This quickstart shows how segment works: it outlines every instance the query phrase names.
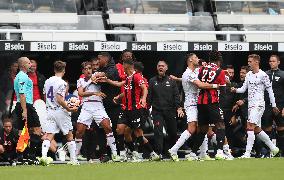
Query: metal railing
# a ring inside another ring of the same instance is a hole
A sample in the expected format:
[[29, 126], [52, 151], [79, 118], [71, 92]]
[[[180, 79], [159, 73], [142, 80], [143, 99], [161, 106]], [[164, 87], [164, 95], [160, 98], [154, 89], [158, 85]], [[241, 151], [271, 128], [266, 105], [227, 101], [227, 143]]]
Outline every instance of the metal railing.
[[[284, 31], [161, 31], [139, 30], [36, 30], [28, 29], [30, 30], [24, 29], [0, 29], [0, 34], [6, 34], [6, 40], [11, 40], [10, 37], [11, 34], [32, 33], [51, 33], [52, 37], [53, 37], [58, 34], [70, 33], [87, 34], [91, 34], [89, 33], [95, 34], [97, 35], [93, 37], [95, 37], [102, 34], [106, 35], [107, 34], [133, 34], [140, 35], [142, 40], [144, 35], [151, 34], [164, 35], [168, 34], [175, 35], [184, 35], [184, 36], [186, 40], [188, 36], [197, 35], [201, 36], [204, 35], [222, 35], [226, 36], [225, 41], [229, 42], [231, 39], [231, 35], [268, 35], [271, 43], [272, 39], [272, 35], [283, 35], [283, 40], [284, 38]], [[72, 36], [70, 36], [70, 41], [72, 41]], [[95, 40], [97, 39], [90, 39], [90, 41]], [[54, 41], [54, 38], [52, 38], [52, 41]], [[29, 40], [27, 39], [23, 39], [27, 41]]]

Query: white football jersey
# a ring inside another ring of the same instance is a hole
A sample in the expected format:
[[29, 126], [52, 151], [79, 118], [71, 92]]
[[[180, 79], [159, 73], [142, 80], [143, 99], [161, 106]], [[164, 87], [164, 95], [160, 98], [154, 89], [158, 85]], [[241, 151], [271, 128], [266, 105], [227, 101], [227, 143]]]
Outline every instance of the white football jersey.
[[269, 77], [264, 71], [260, 70], [259, 71], [258, 73], [254, 73], [251, 71], [249, 71], [246, 75], [245, 80], [242, 87], [237, 89], [236, 93], [244, 93], [248, 88], [248, 107], [259, 106], [264, 106], [265, 104], [264, 97], [264, 93], [266, 89], [269, 93], [270, 101], [271, 102], [273, 107], [275, 107], [275, 100], [272, 88], [272, 84], [269, 78]]
[[[77, 90], [80, 87], [84, 88], [84, 91], [87, 92], [100, 92], [101, 90], [101, 89], [100, 85], [99, 85], [92, 83], [91, 79], [87, 80], [84, 78], [79, 78], [81, 79], [77, 80]], [[98, 101], [102, 102], [102, 98], [98, 96], [92, 95], [93, 96], [86, 97], [82, 97], [83, 102], [92, 101]]]
[[56, 76], [53, 76], [51, 77], [45, 81], [44, 87], [44, 91], [43, 91], [45, 95], [46, 99], [46, 104], [47, 108], [55, 109], [56, 108], [60, 107], [56, 99], [56, 96], [57, 94], [61, 96], [65, 99], [67, 87], [67, 83], [61, 78]]
[[193, 72], [191, 69], [187, 68], [185, 72], [183, 73], [182, 78], [182, 84], [185, 95], [185, 100], [184, 105], [187, 106], [195, 105], [197, 104], [198, 96], [198, 87], [192, 83], [196, 80], [198, 80], [198, 78], [199, 68], [196, 68]]

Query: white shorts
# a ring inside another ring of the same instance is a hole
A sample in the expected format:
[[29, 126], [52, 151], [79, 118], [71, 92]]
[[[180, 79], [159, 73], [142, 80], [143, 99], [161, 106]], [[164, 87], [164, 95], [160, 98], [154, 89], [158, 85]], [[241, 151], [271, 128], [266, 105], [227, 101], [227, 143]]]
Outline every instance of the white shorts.
[[251, 106], [253, 107], [249, 107], [248, 110], [248, 122], [251, 123], [255, 124], [259, 127], [261, 127], [261, 118], [264, 112], [265, 108], [264, 106]]
[[62, 131], [63, 135], [67, 135], [69, 132], [73, 130], [72, 122], [71, 121], [71, 117], [69, 113], [68, 112], [61, 109], [57, 109], [59, 110], [48, 110], [47, 113], [48, 113], [47, 118], [47, 123], [46, 130], [45, 128], [46, 133], [50, 133], [55, 134], [60, 132], [58, 131]]
[[94, 105], [96, 106], [91, 106], [91, 107], [87, 104], [83, 104], [83, 106], [81, 110], [81, 112], [78, 118], [77, 123], [81, 123], [85, 125], [89, 128], [91, 125], [93, 120], [97, 123], [98, 127], [100, 125], [101, 121], [105, 119], [109, 119], [109, 118], [106, 112], [104, 107], [102, 105], [100, 106]]
[[197, 122], [198, 116], [198, 114], [197, 105], [193, 105], [189, 106], [185, 106], [185, 110], [187, 117], [187, 123], [193, 122]]

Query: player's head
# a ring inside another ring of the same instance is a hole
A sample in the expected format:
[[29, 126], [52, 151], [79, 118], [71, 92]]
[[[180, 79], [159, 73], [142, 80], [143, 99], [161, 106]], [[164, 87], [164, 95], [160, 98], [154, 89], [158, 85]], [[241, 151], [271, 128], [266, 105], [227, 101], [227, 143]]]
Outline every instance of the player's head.
[[121, 55], [120, 58], [120, 63], [123, 63], [123, 61], [130, 58], [134, 61], [136, 60], [134, 55], [132, 51], [133, 50], [126, 49], [124, 50], [123, 50]]
[[187, 53], [186, 60], [187, 65], [190, 65], [191, 64], [196, 67], [199, 66], [199, 59], [195, 53], [189, 53], [188, 55]]
[[274, 70], [278, 69], [278, 68], [280, 64], [280, 60], [279, 56], [275, 55], [271, 55], [269, 60], [269, 64], [271, 69]]
[[54, 63], [54, 72], [57, 73], [63, 73], [64, 75], [65, 72], [66, 64], [67, 63], [60, 60], [56, 61]]
[[85, 77], [91, 77], [92, 75], [92, 63], [88, 61], [86, 61], [81, 64], [83, 75], [84, 73]]
[[141, 73], [143, 72], [144, 68], [144, 66], [142, 62], [136, 61], [134, 63], [134, 68], [136, 72]]
[[167, 65], [166, 61], [162, 60], [160, 60], [157, 65], [157, 71], [159, 76], [165, 76], [166, 72], [168, 69], [168, 63]]
[[30, 72], [35, 73], [37, 70], [37, 64], [36, 60], [32, 59], [30, 60], [31, 64]]
[[215, 50], [212, 50], [209, 54], [209, 62], [212, 63], [213, 63], [219, 66], [221, 65], [223, 60], [222, 55], [219, 51]]
[[99, 61], [97, 57], [93, 57], [95, 58], [91, 58], [90, 62], [92, 63], [92, 68], [93, 72], [94, 72], [98, 71], [99, 67]]
[[226, 70], [228, 74], [230, 80], [232, 80], [234, 77], [234, 69], [233, 65], [227, 65], [226, 68]]
[[249, 71], [249, 67], [247, 66], [242, 66], [240, 70], [240, 80], [243, 81], [245, 80], [246, 75]]
[[29, 59], [30, 58], [25, 57], [21, 57], [17, 59], [19, 60], [18, 61], [19, 69], [24, 71], [29, 72], [31, 67], [31, 63]]
[[106, 66], [111, 59], [111, 55], [107, 52], [103, 52], [99, 53], [98, 57], [99, 63], [99, 67], [101, 68]]
[[134, 70], [134, 61], [130, 58], [128, 58], [123, 61], [123, 66], [124, 70], [126, 73], [132, 70]]
[[252, 54], [248, 56], [248, 65], [252, 70], [258, 68], [259, 68], [260, 60], [261, 60], [259, 55], [255, 54]]
[[19, 68], [18, 62], [16, 61], [12, 63], [9, 68], [10, 73], [15, 74], [16, 74]]
[[12, 130], [13, 126], [12, 123], [12, 119], [9, 115], [5, 114], [3, 116], [2, 114], [2, 119], [4, 131], [9, 134]]

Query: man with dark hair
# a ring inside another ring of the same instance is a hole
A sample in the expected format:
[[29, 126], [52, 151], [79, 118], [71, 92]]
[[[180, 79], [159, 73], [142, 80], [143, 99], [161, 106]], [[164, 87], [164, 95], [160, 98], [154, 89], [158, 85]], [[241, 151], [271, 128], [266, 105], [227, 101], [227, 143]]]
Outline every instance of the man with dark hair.
[[168, 135], [168, 140], [167, 142], [170, 148], [175, 144], [177, 137], [177, 128], [176, 113], [179, 117], [183, 117], [184, 113], [181, 105], [179, 93], [178, 88], [176, 82], [169, 77], [166, 73], [168, 66], [166, 62], [161, 60], [157, 65], [157, 69], [158, 75], [154, 77], [149, 80], [149, 90], [147, 100], [148, 104], [152, 107], [152, 113], [154, 124], [154, 138], [156, 145], [156, 151], [161, 155], [169, 150], [164, 148], [164, 139], [163, 128], [165, 128]]
[[17, 164], [13, 164], [16, 158], [17, 158], [16, 149], [18, 138], [18, 134], [17, 130], [13, 128], [11, 117], [8, 117], [10, 116], [4, 114], [2, 117], [3, 125], [3, 129], [0, 129], [0, 161], [7, 161], [11, 163], [11, 165], [15, 165]]
[[279, 68], [280, 62], [280, 58], [276, 55], [271, 55], [269, 60], [269, 64], [271, 69], [266, 72], [269, 77], [269, 78], [272, 83], [272, 88], [274, 93], [276, 104], [276, 105], [281, 112], [277, 115], [273, 114], [272, 108], [270, 103], [269, 102], [269, 97], [267, 93], [265, 93], [265, 110], [262, 119], [262, 127], [269, 137], [272, 138], [272, 132], [273, 128], [272, 127], [273, 121], [276, 123], [277, 127], [276, 126], [277, 136], [277, 144], [281, 151], [283, 157], [284, 153], [284, 117], [283, 119], [284, 113], [284, 81], [284, 71], [280, 70]]
[[73, 129], [71, 118], [68, 112], [73, 112], [77, 111], [78, 107], [74, 106], [72, 107], [67, 105], [65, 101], [65, 97], [67, 94], [67, 84], [62, 78], [65, 73], [66, 63], [62, 61], [54, 61], [54, 71], [55, 75], [46, 80], [44, 86], [44, 92], [46, 101], [47, 111], [47, 119], [46, 134], [47, 134], [44, 138], [42, 145], [42, 157], [38, 159], [42, 165], [48, 165], [53, 160], [49, 157], [46, 157], [51, 144], [51, 142], [54, 138], [54, 135], [60, 131], [62, 131], [63, 135], [66, 136], [67, 142], [68, 150], [70, 154], [70, 164], [75, 165], [79, 164], [77, 160], [75, 152], [76, 150], [76, 145], [74, 140], [72, 131]]
[[[216, 131], [217, 147], [217, 154], [215, 155], [215, 159], [220, 160], [225, 158], [223, 150], [223, 146], [225, 139], [225, 127], [223, 118], [221, 116], [219, 101], [219, 97], [217, 89], [202, 89], [199, 93], [197, 106], [198, 110], [198, 125], [200, 129], [200, 133], [197, 134], [196, 143], [197, 145], [194, 150], [195, 151], [197, 150], [196, 147], [199, 147], [203, 141], [205, 135], [208, 131], [210, 124], [215, 124]], [[220, 52], [214, 50], [209, 53], [209, 64], [200, 68], [199, 72], [198, 77], [201, 82], [205, 82], [211, 84], [217, 84], [219, 87], [220, 93], [224, 93], [226, 84], [225, 77], [225, 71], [220, 68], [222, 60], [222, 56]]]
[[159, 160], [159, 156], [153, 151], [152, 147], [147, 139], [143, 135], [143, 127], [145, 123], [145, 120], [143, 112], [146, 107], [146, 99], [148, 92], [144, 79], [141, 74], [136, 72], [134, 68], [134, 64], [133, 60], [129, 58], [124, 60], [123, 64], [124, 70], [127, 76], [125, 80], [124, 88], [122, 93], [114, 98], [115, 103], [118, 99], [122, 98], [122, 106], [123, 112], [118, 122], [117, 135], [118, 133], [118, 148], [121, 152], [125, 152], [124, 143], [124, 132], [126, 127], [130, 127], [134, 132], [136, 139], [135, 144], [137, 150], [139, 146], [142, 147], [142, 146], [150, 152], [150, 160]]
[[29, 78], [33, 81], [33, 100], [34, 102], [39, 99], [44, 99], [43, 91], [44, 85], [44, 83], [46, 79], [42, 74], [38, 72], [37, 68], [37, 64], [36, 60], [31, 59], [31, 67], [29, 72], [28, 73]]
[[248, 64], [252, 70], [247, 73], [245, 80], [242, 87], [237, 89], [231, 88], [231, 92], [243, 93], [248, 89], [248, 109], [247, 132], [247, 139], [246, 152], [240, 158], [250, 158], [252, 149], [256, 136], [268, 146], [271, 151], [271, 157], [275, 156], [279, 152], [279, 148], [274, 145], [267, 134], [261, 129], [261, 118], [263, 114], [265, 106], [264, 95], [265, 90], [268, 90], [269, 97], [273, 112], [277, 115], [279, 114], [279, 110], [276, 105], [275, 100], [274, 94], [272, 89], [272, 85], [269, 79], [269, 76], [259, 68], [260, 60], [260, 56], [256, 54], [252, 54], [248, 56]]
[[[103, 100], [103, 104], [106, 111], [111, 121], [112, 125], [112, 130], [114, 134], [115, 138], [116, 137], [116, 133], [117, 121], [119, 116], [121, 112], [121, 108], [119, 104], [114, 104], [113, 99], [116, 95], [120, 93], [120, 88], [107, 83], [100, 83], [101, 87], [101, 91], [105, 93], [107, 95], [106, 96]], [[111, 56], [108, 52], [102, 52], [98, 54], [99, 66], [98, 72], [102, 72], [97, 75], [93, 75], [93, 77], [104, 76], [114, 81], [119, 81], [119, 74], [114, 61]], [[105, 155], [101, 157], [101, 161], [104, 162], [110, 159], [110, 158]], [[99, 136], [103, 136], [101, 138], [105, 135], [104, 131], [102, 130], [102, 131], [98, 132]], [[100, 148], [105, 148], [106, 145], [102, 147]], [[102, 150], [103, 153], [106, 150]]]

